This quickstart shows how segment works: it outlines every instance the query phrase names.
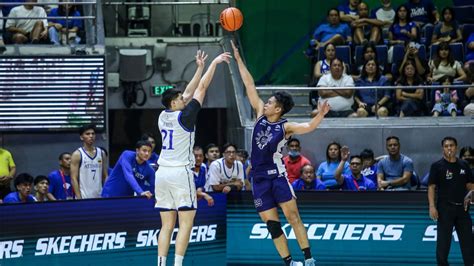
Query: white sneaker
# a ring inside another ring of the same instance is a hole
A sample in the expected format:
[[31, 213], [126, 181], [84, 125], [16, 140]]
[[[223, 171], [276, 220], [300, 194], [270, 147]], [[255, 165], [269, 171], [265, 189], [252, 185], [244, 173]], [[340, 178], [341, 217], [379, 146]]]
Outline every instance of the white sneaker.
[[290, 264], [290, 266], [303, 266], [305, 265], [301, 262], [292, 260]]
[[311, 258], [306, 260], [305, 259], [304, 266], [315, 266], [316, 264], [316, 260], [314, 258]]

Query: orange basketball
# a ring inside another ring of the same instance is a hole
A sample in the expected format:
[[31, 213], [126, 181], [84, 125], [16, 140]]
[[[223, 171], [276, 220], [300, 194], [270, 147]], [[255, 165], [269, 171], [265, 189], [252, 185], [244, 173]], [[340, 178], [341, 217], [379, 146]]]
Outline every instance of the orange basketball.
[[239, 29], [242, 26], [243, 22], [243, 16], [240, 10], [234, 7], [230, 7], [223, 10], [220, 15], [220, 22], [223, 28], [228, 31], [235, 31]]

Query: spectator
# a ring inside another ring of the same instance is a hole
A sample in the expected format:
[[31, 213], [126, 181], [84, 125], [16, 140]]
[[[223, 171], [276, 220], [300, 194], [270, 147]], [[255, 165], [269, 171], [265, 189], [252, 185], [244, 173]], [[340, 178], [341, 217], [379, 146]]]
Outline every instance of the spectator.
[[386, 156], [379, 161], [377, 167], [377, 174], [378, 186], [380, 190], [409, 190], [411, 186], [410, 180], [414, 170], [413, 165], [412, 159], [400, 153], [400, 142], [398, 137], [394, 136], [389, 136], [386, 140], [386, 147], [388, 152], [388, 156]]
[[472, 173], [473, 173], [474, 176], [474, 148], [473, 148], [470, 146], [466, 146], [460, 149], [460, 158], [468, 163]]
[[361, 2], [361, 0], [350, 0], [343, 4], [339, 5], [337, 9], [339, 10], [339, 12], [340, 20], [349, 24], [354, 21], [358, 19], [359, 19], [359, 15], [358, 6]]
[[[424, 108], [424, 104], [422, 101], [424, 97], [424, 90], [421, 88], [401, 88], [396, 90], [396, 98], [398, 102], [398, 109], [400, 117], [409, 116], [417, 116], [422, 114]], [[401, 75], [397, 82], [396, 81], [397, 86], [417, 86], [422, 85], [422, 80], [420, 76], [416, 71], [415, 62], [412, 60], [407, 60], [405, 64], [402, 67]]]
[[446, 7], [442, 9], [441, 18], [441, 23], [439, 23], [434, 27], [434, 31], [432, 37], [431, 44], [437, 44], [443, 42], [453, 43], [462, 41], [462, 33], [460, 28], [455, 18], [455, 14], [454, 10], [450, 7]]
[[101, 194], [103, 184], [108, 176], [107, 161], [107, 157], [103, 151], [99, 148], [94, 146], [96, 137], [96, 132], [95, 125], [89, 124], [81, 127], [79, 131], [80, 138], [83, 146], [72, 153], [71, 162], [71, 180], [76, 199], [99, 198]]
[[319, 80], [323, 75], [329, 73], [330, 71], [330, 63], [336, 56], [336, 50], [335, 45], [331, 43], [327, 43], [324, 47], [324, 51], [325, 57], [324, 59], [320, 60], [315, 64], [313, 72], [313, 76], [315, 81]]
[[360, 156], [362, 161], [362, 169], [363, 169], [361, 173], [364, 177], [369, 179], [370, 180], [376, 185], [377, 185], [377, 163], [374, 157], [374, 152], [370, 149], [365, 149], [361, 152]]
[[217, 192], [229, 193], [231, 190], [235, 191], [239, 191], [243, 189], [244, 183], [244, 172], [242, 163], [236, 159], [236, 153], [237, 149], [234, 144], [227, 143], [223, 147], [223, 151], [224, 157], [220, 159], [213, 161], [209, 167], [209, 174], [208, 183], [205, 185], [214, 191]]
[[452, 77], [456, 81], [465, 81], [467, 78], [466, 74], [462, 68], [462, 64], [458, 61], [454, 60], [450, 46], [447, 42], [443, 42], [438, 45], [436, 53], [433, 60], [430, 60], [429, 64], [430, 72], [427, 80], [431, 82], [442, 82], [441, 78], [447, 76]]
[[293, 182], [292, 181], [292, 186], [294, 190], [298, 191], [303, 190], [326, 190], [326, 186], [315, 176], [315, 171], [314, 167], [310, 164], [306, 164], [301, 168], [300, 172], [301, 176]]
[[369, 42], [369, 41], [375, 43], [379, 43], [381, 39], [381, 31], [380, 27], [384, 24], [377, 20], [378, 19], [369, 18], [369, 8], [367, 4], [362, 1], [358, 6], [359, 18], [351, 22], [351, 26], [353, 30], [354, 34], [354, 43], [359, 44], [365, 44]]
[[391, 0], [380, 0], [381, 4], [381, 6], [375, 9], [372, 9], [371, 14], [371, 18], [373, 19], [377, 19], [379, 22], [379, 27], [382, 27], [382, 32], [383, 30], [384, 34], [388, 34], [389, 29], [392, 24], [393, 24], [396, 12], [395, 11], [391, 3]]
[[3, 148], [3, 136], [4, 135], [0, 134], [0, 198], [4, 198], [5, 196], [11, 192], [10, 185], [11, 181], [15, 175], [16, 171], [16, 166], [14, 162], [13, 158], [10, 152]]
[[[47, 3], [57, 2], [59, 1], [57, 0], [39, 0], [36, 2], [43, 4], [42, 6], [45, 10], [47, 14], [50, 14], [51, 12], [54, 8], [58, 8], [58, 5], [54, 4], [49, 4]], [[61, 0], [59, 2], [69, 2], [66, 0]], [[60, 7], [63, 6], [65, 5], [60, 5]], [[68, 1], [71, 2], [75, 2], [73, 1]]]
[[327, 22], [318, 26], [313, 35], [313, 39], [311, 42], [316, 52], [318, 52], [320, 47], [325, 47], [327, 43], [332, 43], [335, 45], [341, 45], [346, 43], [352, 41], [351, 35], [351, 31], [348, 25], [344, 23], [340, 23], [339, 11], [333, 8], [328, 11]]
[[343, 190], [358, 191], [376, 190], [377, 188], [375, 184], [369, 179], [364, 177], [361, 173], [362, 165], [362, 160], [359, 155], [354, 155], [350, 157], [350, 166], [351, 174], [341, 174], [349, 157], [350, 152], [348, 146], [341, 147], [341, 160], [335, 172], [335, 178], [338, 185], [340, 185]]
[[[442, 115], [450, 115], [453, 117], [457, 117], [457, 107], [458, 97], [456, 89], [452, 89], [448, 87], [444, 87], [442, 91], [437, 89], [435, 92], [435, 103], [433, 109], [432, 108], [433, 117], [437, 117], [441, 114]], [[452, 84], [452, 77], [446, 76], [440, 80], [444, 80], [442, 84], [448, 86]]]
[[436, 7], [431, 0], [408, 0], [406, 4], [407, 9], [409, 12], [409, 16], [412, 21], [416, 23], [417, 26], [421, 29], [428, 24], [434, 24], [438, 23], [439, 19], [439, 15], [437, 11]]
[[15, 203], [34, 202], [36, 201], [35, 197], [31, 194], [31, 190], [33, 183], [33, 178], [30, 174], [26, 173], [22, 173], [15, 177], [15, 179], [14, 184], [17, 191], [18, 192], [12, 192], [7, 195], [3, 200], [4, 203]]
[[158, 167], [158, 163], [159, 156], [155, 151], [156, 143], [156, 139], [153, 134], [149, 133], [145, 133], [141, 136], [140, 140], [149, 142], [152, 146], [152, 152], [150, 157], [148, 160], [148, 162], [153, 169], [156, 170]]
[[207, 169], [209, 169], [210, 164], [214, 161], [220, 158], [220, 152], [219, 148], [216, 144], [212, 143], [211, 143], [207, 145], [205, 151], [206, 149], [205, 157], [207, 162], [206, 163]]
[[244, 169], [244, 176], [245, 182], [244, 187], [245, 185], [246, 190], [251, 190], [251, 183], [252, 181], [249, 174], [250, 172], [251, 167], [250, 166], [249, 154], [246, 150], [242, 149], [238, 149], [236, 155], [236, 159], [240, 161], [243, 165]]
[[204, 153], [202, 147], [198, 146], [193, 147], [193, 152], [195, 159], [195, 164], [193, 168], [194, 180], [195, 186], [197, 190], [205, 191], [205, 187], [207, 174], [207, 168], [205, 164], [203, 163], [204, 161]]
[[301, 147], [299, 139], [295, 138], [291, 138], [287, 143], [287, 147], [288, 153], [283, 159], [286, 168], [289, 181], [291, 184], [298, 179], [301, 174], [301, 169], [304, 165], [311, 164], [311, 162], [305, 156], [301, 155]]
[[81, 16], [80, 12], [76, 8], [74, 5], [60, 5], [59, 7], [51, 9], [51, 12], [49, 13], [49, 17], [55, 17], [66, 16], [70, 17], [68, 20], [64, 19], [49, 19], [48, 27], [49, 37], [51, 41], [54, 45], [60, 45], [62, 40], [65, 35], [68, 39], [65, 44], [71, 43], [70, 41], [71, 39], [73, 44], [79, 44], [82, 39], [78, 36], [78, 32], [82, 29], [82, 20], [75, 18]]
[[419, 49], [422, 47], [417, 43], [413, 42], [409, 42], [405, 47], [405, 53], [402, 61], [399, 65], [398, 73], [402, 73], [402, 69], [403, 65], [408, 61], [406, 60], [413, 60], [415, 63], [416, 70], [417, 72], [420, 76], [424, 76], [428, 67], [427, 66], [425, 59], [420, 57], [419, 54]]
[[[325, 186], [329, 189], [334, 189], [339, 188], [334, 176], [336, 170], [341, 160], [341, 155], [340, 151], [341, 147], [339, 143], [333, 142], [327, 146], [326, 155], [327, 160], [321, 163], [318, 168], [316, 174], [317, 178], [321, 180]], [[343, 173], [346, 174], [350, 174], [349, 163], [345, 162]]]
[[[345, 74], [343, 70], [344, 69], [342, 59], [336, 58], [331, 61], [330, 68], [330, 72], [322, 77], [317, 84], [318, 87], [325, 87], [329, 89], [323, 89], [318, 91], [320, 103], [327, 100], [331, 108], [326, 117], [346, 117], [353, 114], [352, 106], [354, 103], [354, 89], [339, 89], [335, 90], [328, 87], [354, 87], [354, 82], [351, 76]], [[318, 110], [313, 110], [312, 116], [316, 115]]]
[[72, 186], [70, 174], [71, 154], [68, 152], [64, 152], [59, 155], [59, 169], [51, 172], [48, 176], [50, 182], [49, 189], [50, 194], [57, 200], [69, 200], [74, 199], [74, 194]]
[[[378, 116], [387, 117], [392, 106], [390, 101], [391, 95], [389, 90], [382, 89], [365, 89], [356, 91], [355, 101], [358, 107], [357, 112], [357, 117], [366, 117], [370, 115], [374, 115], [376, 112]], [[386, 77], [382, 75], [379, 65], [375, 59], [369, 59], [364, 65], [360, 79], [356, 82], [356, 86], [366, 86], [381, 87], [389, 85], [389, 82]]]
[[[468, 66], [472, 63], [474, 63], [474, 32], [472, 32], [469, 36], [467, 40], [465, 45], [466, 49], [465, 61], [465, 69], [468, 69]], [[474, 73], [470, 73], [473, 75], [474, 75]]]
[[[4, 46], [3, 35], [3, 19], [0, 19], [0, 47], [3, 46]], [[1, 9], [0, 12], [0, 17], [3, 17], [3, 14]], [[4, 52], [0, 50], [0, 54]]]
[[380, 64], [380, 62], [378, 59], [377, 50], [376, 46], [373, 42], [369, 42], [363, 46], [362, 49], [362, 58], [361, 62], [356, 62], [352, 71], [353, 75], [352, 76], [355, 80], [359, 79], [363, 68], [363, 65], [369, 60], [373, 59], [377, 62], [380, 69], [380, 73], [383, 73], [389, 81], [392, 80], [393, 77], [387, 64]]
[[388, 59], [389, 63], [393, 63], [393, 45], [403, 45], [411, 41], [416, 41], [418, 37], [418, 31], [415, 23], [411, 21], [407, 13], [408, 11], [407, 6], [401, 5], [397, 8], [394, 23], [390, 26], [389, 31], [388, 37], [390, 48], [388, 51]]
[[[5, 27], [7, 35], [6, 41], [12, 42], [15, 44], [21, 44], [29, 42], [33, 43], [33, 44], [47, 41], [48, 28], [47, 16], [45, 11], [42, 7], [29, 4], [25, 4], [13, 8], [8, 16]], [[15, 19], [22, 17], [39, 17], [45, 19]], [[36, 0], [35, 0], [28, 1], [35, 4]]]
[[112, 197], [129, 197], [134, 195], [145, 196], [149, 199], [153, 198], [155, 176], [155, 172], [148, 163], [148, 160], [151, 155], [152, 144], [146, 141], [140, 140], [135, 145], [135, 151], [131, 151], [127, 150], [122, 153], [119, 159], [105, 183], [101, 194], [103, 198]]
[[52, 200], [48, 197], [49, 191], [49, 185], [50, 183], [49, 178], [43, 175], [39, 175], [34, 179], [34, 183], [35, 195], [36, 201], [40, 202]]
[[[463, 112], [465, 116], [474, 116], [474, 86], [472, 86], [468, 88], [465, 93], [468, 104], [465, 107]], [[474, 85], [474, 82], [472, 82], [472, 85]]]

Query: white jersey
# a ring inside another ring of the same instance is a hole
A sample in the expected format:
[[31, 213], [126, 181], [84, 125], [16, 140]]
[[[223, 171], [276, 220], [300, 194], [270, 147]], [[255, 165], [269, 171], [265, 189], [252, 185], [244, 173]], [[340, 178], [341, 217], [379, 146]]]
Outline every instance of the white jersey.
[[208, 176], [205, 187], [207, 191], [213, 191], [212, 185], [218, 185], [223, 183], [228, 182], [232, 179], [240, 179], [244, 184], [244, 172], [243, 165], [239, 160], [235, 160], [231, 168], [228, 168], [224, 161], [223, 157], [212, 162], [209, 167]]
[[79, 181], [81, 196], [83, 199], [88, 198], [100, 198], [101, 193], [102, 189], [102, 180], [103, 170], [102, 165], [103, 161], [101, 149], [96, 147], [96, 152], [95, 157], [92, 158], [84, 149], [85, 148], [81, 147], [77, 150], [79, 150], [81, 157], [81, 161], [79, 169]]
[[158, 121], [158, 125], [162, 138], [162, 147], [158, 163], [159, 166], [166, 166], [170, 167], [183, 166], [194, 166], [194, 158], [193, 149], [195, 138], [194, 127], [191, 132], [183, 126], [180, 122], [181, 111], [175, 111], [165, 110], [161, 112]]

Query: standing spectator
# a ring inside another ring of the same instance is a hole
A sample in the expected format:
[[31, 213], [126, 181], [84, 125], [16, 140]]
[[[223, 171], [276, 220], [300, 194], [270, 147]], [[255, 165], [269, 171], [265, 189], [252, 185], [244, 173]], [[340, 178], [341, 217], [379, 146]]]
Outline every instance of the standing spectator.
[[365, 44], [369, 42], [378, 43], [380, 42], [382, 36], [380, 27], [384, 24], [375, 19], [369, 17], [369, 6], [365, 3], [361, 2], [358, 7], [359, 18], [351, 22], [351, 27], [353, 28], [354, 36], [354, 42], [357, 44]]
[[465, 160], [468, 164], [474, 176], [474, 149], [470, 146], [466, 146], [460, 149], [460, 159]]
[[0, 134], [0, 198], [4, 197], [11, 192], [10, 185], [11, 181], [15, 175], [16, 171], [16, 166], [14, 162], [13, 158], [10, 152], [7, 150], [3, 148], [3, 136], [4, 135]]
[[103, 184], [107, 177], [107, 157], [103, 151], [99, 148], [94, 146], [96, 138], [96, 130], [95, 125], [89, 124], [81, 127], [79, 131], [80, 138], [83, 143], [83, 146], [74, 151], [71, 158], [71, 179], [76, 199], [99, 198], [101, 193]]
[[338, 6], [340, 20], [349, 24], [354, 21], [358, 19], [359, 17], [358, 5], [361, 3], [361, 0], [350, 0], [345, 3]]
[[[336, 142], [332, 142], [327, 146], [326, 153], [326, 161], [322, 162], [319, 166], [316, 173], [317, 178], [321, 180], [325, 186], [329, 189], [335, 189], [339, 187], [334, 176], [336, 170], [341, 160], [341, 145]], [[350, 174], [349, 163], [345, 162], [344, 167], [343, 174]]]
[[439, 23], [434, 27], [434, 31], [432, 37], [431, 44], [437, 44], [443, 42], [453, 43], [462, 41], [462, 33], [460, 28], [455, 18], [454, 10], [450, 7], [446, 7], [442, 9], [441, 18], [441, 23]]
[[406, 5], [401, 5], [397, 8], [394, 23], [390, 26], [389, 31], [388, 38], [390, 47], [388, 51], [388, 62], [390, 63], [394, 62], [393, 59], [393, 45], [404, 45], [411, 41], [416, 41], [418, 38], [418, 30], [415, 23], [411, 21], [410, 17], [408, 15], [408, 10]]
[[[457, 117], [457, 103], [458, 99], [457, 90], [448, 87], [444, 87], [442, 91], [440, 90], [435, 90], [435, 103], [433, 109], [432, 108], [433, 117], [437, 117], [441, 114], [442, 115], [450, 115], [453, 117]], [[440, 80], [444, 80], [442, 84], [447, 86], [451, 85], [452, 81], [452, 77], [444, 77]]]
[[362, 161], [362, 169], [363, 169], [361, 173], [364, 177], [369, 179], [370, 180], [376, 185], [377, 185], [377, 163], [374, 157], [374, 152], [370, 149], [365, 149], [361, 152], [360, 156]]
[[203, 163], [204, 161], [204, 153], [202, 147], [198, 146], [194, 146], [193, 151], [194, 156], [195, 160], [195, 164], [193, 168], [194, 180], [195, 186], [197, 191], [198, 190], [205, 191], [206, 180], [207, 174], [207, 168], [205, 164]]
[[286, 168], [289, 181], [291, 183], [298, 179], [301, 174], [301, 169], [304, 165], [311, 164], [311, 162], [305, 156], [301, 155], [301, 147], [299, 139], [295, 138], [291, 138], [287, 143], [287, 147], [288, 153], [283, 159]]
[[327, 43], [332, 43], [335, 45], [341, 45], [352, 41], [351, 32], [350, 27], [346, 24], [340, 22], [339, 10], [333, 8], [328, 11], [327, 19], [328, 23], [321, 24], [315, 31], [311, 43], [317, 53], [320, 47], [325, 47]]
[[[398, 109], [400, 117], [409, 116], [418, 116], [422, 114], [424, 107], [424, 102], [422, 102], [424, 95], [424, 90], [421, 88], [401, 88], [396, 90], [396, 98], [398, 102]], [[415, 63], [413, 60], [407, 60], [405, 64], [403, 65], [400, 77], [396, 82], [397, 86], [417, 86], [422, 85], [423, 82], [422, 79], [416, 70]]]
[[450, 46], [447, 42], [443, 42], [438, 45], [436, 53], [433, 60], [429, 62], [430, 73], [429, 74], [427, 80], [431, 82], [441, 82], [445, 81], [440, 79], [443, 77], [448, 76], [452, 78], [456, 81], [465, 81], [467, 78], [466, 74], [462, 68], [462, 64], [458, 61], [454, 60]]
[[15, 177], [14, 184], [17, 191], [18, 192], [12, 192], [7, 195], [3, 200], [4, 203], [17, 203], [30, 202], [34, 202], [36, 201], [35, 197], [31, 195], [31, 190], [33, 183], [33, 178], [30, 174], [26, 173], [22, 173]]
[[211, 143], [207, 145], [205, 151], [206, 165], [209, 170], [209, 168], [210, 164], [214, 161], [220, 158], [220, 152], [219, 148], [216, 144], [212, 143]]
[[295, 191], [306, 190], [326, 190], [326, 186], [315, 176], [315, 171], [314, 167], [310, 164], [307, 164], [302, 167], [300, 172], [301, 176], [293, 182], [292, 181], [292, 186]]
[[377, 174], [378, 186], [380, 190], [409, 190], [411, 186], [410, 180], [414, 170], [413, 167], [413, 163], [412, 159], [400, 153], [400, 142], [398, 137], [394, 136], [389, 136], [386, 140], [386, 147], [388, 152], [388, 156], [386, 156], [378, 162], [377, 169]]
[[214, 191], [219, 192], [228, 193], [233, 190], [234, 191], [239, 191], [243, 189], [244, 185], [244, 172], [243, 165], [240, 161], [236, 160], [236, 153], [237, 149], [234, 144], [227, 143], [223, 147], [223, 151], [224, 157], [217, 160], [213, 161], [209, 167], [209, 174], [208, 183], [205, 185]]
[[139, 140], [135, 146], [135, 151], [131, 151], [127, 150], [122, 153], [119, 159], [105, 183], [101, 194], [103, 198], [112, 197], [130, 197], [134, 195], [134, 193], [139, 196], [145, 196], [150, 200], [153, 196], [154, 186], [155, 172], [148, 163], [148, 160], [151, 155], [151, 150], [152, 146], [148, 141]]
[[388, 34], [389, 29], [392, 24], [393, 24], [396, 12], [395, 11], [391, 3], [391, 0], [380, 0], [381, 4], [381, 6], [372, 10], [371, 13], [371, 17], [372, 19], [376, 19], [380, 22], [379, 27], [382, 27], [382, 30], [384, 34]]
[[430, 0], [408, 0], [406, 4], [407, 8], [409, 12], [409, 16], [412, 21], [415, 22], [420, 29], [423, 29], [424, 26], [428, 24], [434, 24], [438, 23], [439, 19], [439, 15], [436, 8], [435, 4]]
[[155, 152], [156, 144], [156, 139], [153, 134], [149, 133], [145, 133], [141, 136], [140, 140], [149, 142], [150, 143], [152, 147], [150, 159], [149, 157], [148, 162], [154, 169], [155, 171], [158, 167], [158, 166], [157, 162], [159, 158], [159, 155]]
[[51, 172], [48, 176], [50, 182], [49, 189], [50, 194], [57, 200], [69, 200], [74, 199], [75, 195], [73, 189], [70, 175], [71, 155], [69, 152], [64, 152], [59, 155], [59, 169]]
[[54, 45], [60, 45], [63, 34], [68, 37], [67, 43], [62, 43], [66, 45], [70, 42], [68, 41], [72, 39], [74, 44], [79, 44], [82, 39], [78, 36], [78, 32], [82, 29], [82, 20], [75, 18], [81, 16], [80, 12], [76, 8], [74, 5], [60, 5], [59, 7], [51, 9], [51, 12], [49, 13], [49, 17], [55, 17], [68, 16], [69, 18], [68, 20], [64, 19], [49, 19], [48, 27], [49, 37], [51, 41]]
[[437, 222], [437, 234], [436, 257], [438, 265], [448, 265], [448, 257], [450, 249], [452, 236], [454, 227], [457, 233], [464, 263], [464, 265], [473, 265], [474, 262], [472, 250], [472, 221], [468, 209], [464, 202], [464, 198], [467, 192], [474, 190], [474, 178], [468, 164], [464, 161], [456, 158], [457, 146], [457, 140], [452, 137], [446, 137], [442, 140], [443, 158], [432, 164], [430, 170], [428, 191], [429, 209], [429, 213], [432, 220]]
[[[318, 90], [319, 98], [319, 102], [323, 102], [327, 100], [331, 108], [326, 117], [348, 117], [349, 115], [353, 115], [352, 105], [354, 104], [354, 89], [329, 89], [331, 87], [354, 87], [354, 82], [351, 76], [345, 74], [342, 59], [336, 58], [331, 61], [330, 68], [330, 72], [322, 77], [317, 84], [318, 87], [326, 87], [327, 89], [322, 89]], [[312, 111], [312, 116], [317, 115], [318, 109]]]
[[360, 79], [356, 82], [356, 86], [371, 86], [381, 88], [379, 89], [365, 89], [356, 91], [355, 101], [358, 107], [357, 112], [357, 117], [366, 117], [370, 115], [374, 115], [376, 112], [378, 116], [387, 117], [391, 106], [390, 98], [391, 100], [391, 91], [382, 89], [384, 86], [388, 86], [389, 82], [386, 77], [382, 75], [379, 65], [375, 59], [370, 59], [364, 64]]
[[[42, 7], [29, 4], [25, 4], [20, 6], [15, 7], [11, 10], [6, 23], [5, 27], [7, 35], [7, 40], [16, 44], [21, 44], [29, 42], [34, 43], [44, 42], [47, 40], [48, 30], [47, 31], [48, 24], [47, 19], [47, 15], [45, 11]], [[15, 19], [21, 17], [39, 17], [45, 19]], [[28, 2], [36, 3], [36, 0], [32, 0]]]
[[375, 184], [369, 179], [364, 177], [361, 173], [362, 165], [362, 160], [360, 156], [354, 155], [350, 157], [350, 166], [351, 174], [341, 174], [349, 157], [349, 147], [345, 146], [341, 148], [341, 160], [335, 172], [335, 178], [338, 185], [340, 185], [343, 190], [359, 191], [376, 190], [377, 188]]
[[49, 185], [50, 183], [49, 178], [43, 175], [39, 175], [34, 179], [34, 183], [35, 195], [36, 201], [40, 202], [47, 201], [51, 200], [48, 195], [49, 193]]

